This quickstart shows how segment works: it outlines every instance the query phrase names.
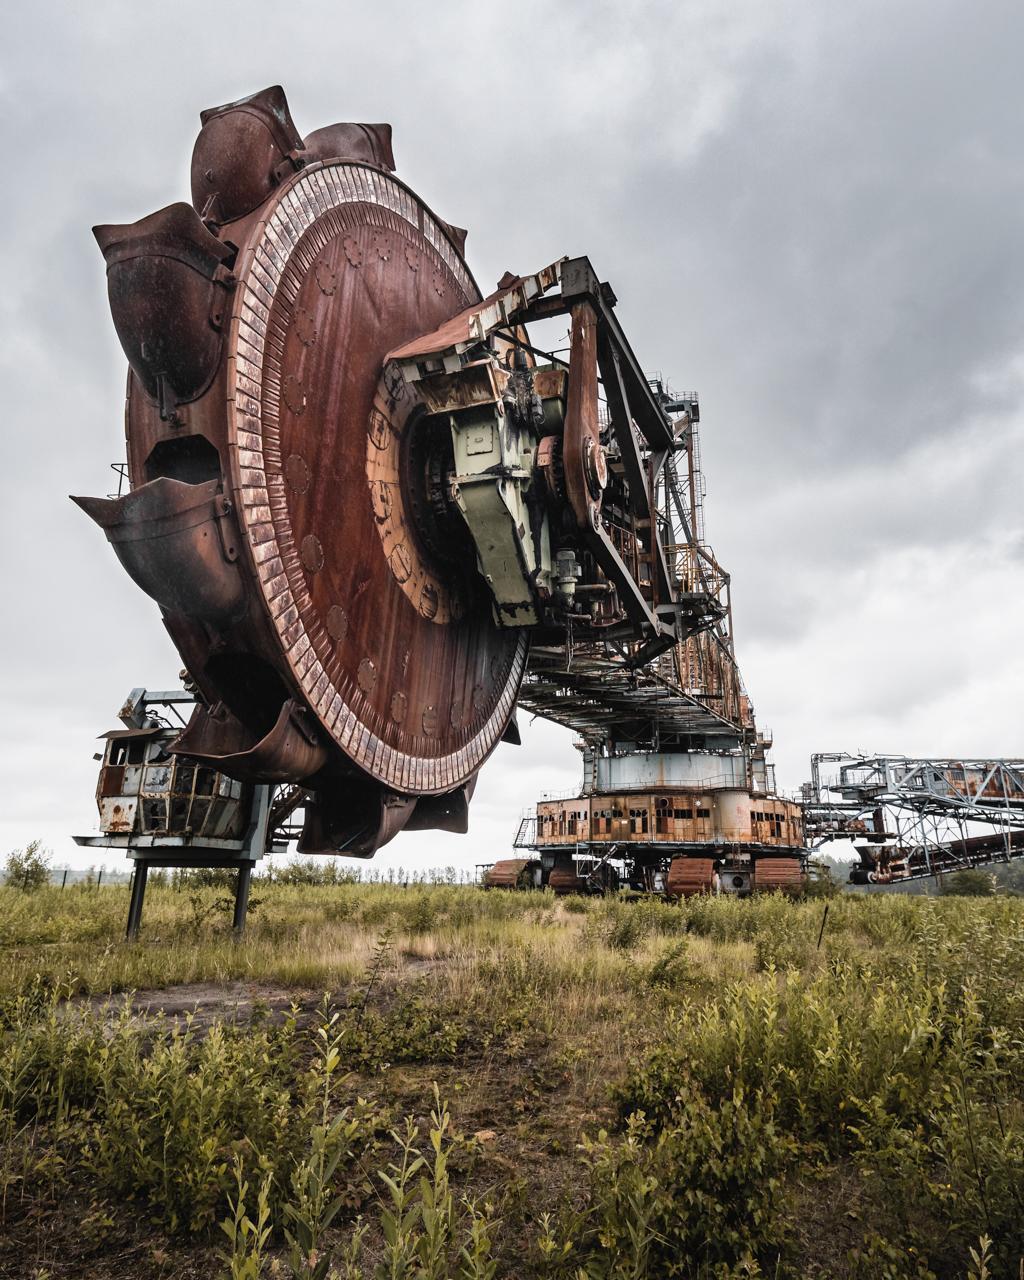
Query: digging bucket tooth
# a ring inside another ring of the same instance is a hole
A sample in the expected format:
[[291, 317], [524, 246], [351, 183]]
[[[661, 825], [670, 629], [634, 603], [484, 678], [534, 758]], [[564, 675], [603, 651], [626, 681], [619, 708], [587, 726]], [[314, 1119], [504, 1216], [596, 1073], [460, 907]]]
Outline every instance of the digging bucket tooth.
[[459, 834], [467, 834], [469, 823], [469, 806], [478, 778], [478, 773], [461, 787], [439, 795], [420, 797], [415, 810], [406, 823], [406, 830], [441, 830]]
[[147, 394], [159, 404], [162, 418], [173, 417], [175, 406], [197, 399], [210, 385], [220, 361], [222, 339], [220, 329], [231, 279], [225, 264], [235, 251], [212, 235], [189, 204], [175, 203], [133, 224], [96, 226], [92, 230], [106, 261], [109, 303], [117, 335], [131, 367]]
[[403, 830], [443, 830], [463, 835], [468, 829], [468, 813], [477, 778], [475, 774], [466, 784], [440, 795], [415, 797], [401, 794], [384, 787], [352, 783], [314, 793], [305, 808], [305, 822], [297, 850], [302, 854], [341, 853], [351, 856], [369, 857]]
[[167, 611], [217, 626], [229, 625], [246, 610], [246, 589], [237, 565], [238, 538], [228, 502], [219, 491], [218, 479], [192, 485], [163, 476], [117, 499], [72, 496], [72, 500], [101, 526], [125, 570], [137, 585]]
[[303, 829], [297, 847], [300, 854], [343, 854], [347, 856], [370, 857], [404, 829], [416, 807], [417, 798], [393, 792], [387, 788], [354, 781], [347, 786], [343, 784], [327, 790], [314, 792], [305, 805]]
[[451, 224], [439, 219], [446, 232], [460, 255], [464, 255], [467, 238], [468, 233], [466, 229]]
[[201, 762], [233, 778], [254, 782], [299, 783], [316, 775], [327, 761], [327, 753], [309, 711], [292, 699], [284, 702], [275, 725], [260, 739], [220, 703], [211, 708], [199, 704], [186, 727], [170, 746], [172, 752]]
[[305, 163], [306, 156], [281, 86], [272, 86], [243, 99], [201, 112], [201, 129], [194, 146], [191, 167], [191, 188], [194, 208], [204, 221], [223, 226], [253, 211], [267, 199], [280, 182]]
[[392, 146], [392, 128], [390, 124], [336, 123], [311, 132], [304, 140], [305, 155], [309, 161], [343, 161], [369, 164], [390, 172], [394, 172], [395, 164]]

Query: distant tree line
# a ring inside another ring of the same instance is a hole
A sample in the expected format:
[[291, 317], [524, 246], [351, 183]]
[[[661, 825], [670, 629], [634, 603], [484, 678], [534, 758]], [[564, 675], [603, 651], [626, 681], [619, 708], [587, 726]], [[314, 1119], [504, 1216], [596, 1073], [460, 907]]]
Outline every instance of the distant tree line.
[[[408, 885], [476, 883], [477, 876], [473, 868], [437, 867], [410, 871], [403, 867], [346, 867], [332, 858], [297, 858], [277, 863], [270, 856], [260, 864], [256, 882], [322, 886], [361, 883]], [[51, 851], [44, 849], [40, 840], [32, 840], [25, 848], [8, 853], [4, 866], [2, 883], [31, 893], [50, 883], [126, 884], [131, 874], [127, 869], [113, 872], [93, 866], [86, 869], [53, 868]], [[893, 888], [906, 893], [980, 897], [996, 895], [1024, 896], [1024, 858], [1019, 860], [951, 873], [937, 879], [921, 879]], [[235, 869], [196, 868], [156, 869], [150, 872], [149, 883], [178, 889], [229, 888], [234, 885]], [[850, 863], [827, 855], [812, 858], [809, 896], [831, 897], [847, 888]]]

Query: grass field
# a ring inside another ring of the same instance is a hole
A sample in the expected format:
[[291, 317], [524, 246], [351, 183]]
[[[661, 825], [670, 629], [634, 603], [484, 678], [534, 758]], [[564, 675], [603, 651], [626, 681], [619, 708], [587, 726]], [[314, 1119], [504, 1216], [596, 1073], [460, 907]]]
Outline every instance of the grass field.
[[150, 887], [141, 943], [123, 944], [125, 889], [0, 890], [0, 1275], [14, 1277], [426, 1277], [1019, 1277], [1024, 1247], [1024, 899], [833, 898], [821, 944], [822, 901], [700, 899], [681, 904], [567, 899], [442, 886], [259, 884], [246, 938], [231, 938], [221, 889]]

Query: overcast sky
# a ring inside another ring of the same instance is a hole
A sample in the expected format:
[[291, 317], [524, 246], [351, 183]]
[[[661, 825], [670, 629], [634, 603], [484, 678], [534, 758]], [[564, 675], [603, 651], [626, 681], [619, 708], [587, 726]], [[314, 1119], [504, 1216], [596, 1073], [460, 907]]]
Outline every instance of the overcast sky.
[[[65, 496], [109, 492], [109, 463], [122, 456], [123, 357], [109, 320], [102, 260], [89, 231], [93, 223], [129, 221], [188, 195], [188, 166], [200, 110], [281, 82], [301, 133], [338, 120], [392, 121], [397, 170], [443, 218], [470, 229], [466, 256], [485, 291], [507, 269], [531, 271], [561, 255], [586, 253], [619, 295], [619, 315], [643, 364], [701, 396], [709, 539], [732, 574], [739, 657], [761, 724], [774, 730], [780, 786], [798, 787], [814, 749], [1023, 755], [1021, 449], [1024, 438], [1024, 6], [1016, 2], [676, 3], [447, 3], [64, 3], [5, 4], [0, 70], [5, 168], [0, 306], [3, 406], [0, 855], [36, 836], [79, 865], [70, 833], [94, 830], [95, 743], [132, 685], [168, 686], [180, 667], [153, 604], [128, 581], [101, 534]], [[489, 861], [508, 853], [520, 811], [541, 791], [577, 785], [580, 761], [567, 733], [538, 722], [485, 765], [466, 836], [401, 836], [378, 861], [408, 866]]]

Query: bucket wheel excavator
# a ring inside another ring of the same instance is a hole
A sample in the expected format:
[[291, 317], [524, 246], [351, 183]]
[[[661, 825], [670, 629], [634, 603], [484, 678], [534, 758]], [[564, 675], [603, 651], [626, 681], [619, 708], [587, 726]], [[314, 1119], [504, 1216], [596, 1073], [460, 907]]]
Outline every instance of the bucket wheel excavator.
[[[129, 365], [126, 403], [127, 491], [113, 497], [73, 499], [100, 525], [127, 573], [158, 605], [196, 700], [189, 721], [165, 746], [171, 758], [248, 786], [277, 788], [290, 822], [301, 811], [300, 852], [370, 855], [404, 829], [464, 830], [477, 773], [500, 740], [517, 741], [516, 702], [578, 730], [590, 755], [744, 751], [747, 764], [729, 773], [732, 793], [748, 793], [757, 738], [733, 660], [720, 574], [691, 527], [680, 530], [676, 467], [693, 463], [695, 406], [648, 382], [615, 316], [615, 296], [584, 257], [558, 259], [532, 275], [507, 275], [484, 297], [463, 258], [466, 233], [437, 217], [395, 173], [390, 125], [343, 123], [300, 135], [279, 86], [203, 112], [191, 164], [191, 197], [131, 224], [97, 226], [113, 321]], [[567, 359], [536, 350], [526, 325], [563, 316], [570, 332]], [[125, 837], [192, 839], [190, 831], [174, 831], [173, 804]], [[608, 767], [621, 791], [645, 770]]]

